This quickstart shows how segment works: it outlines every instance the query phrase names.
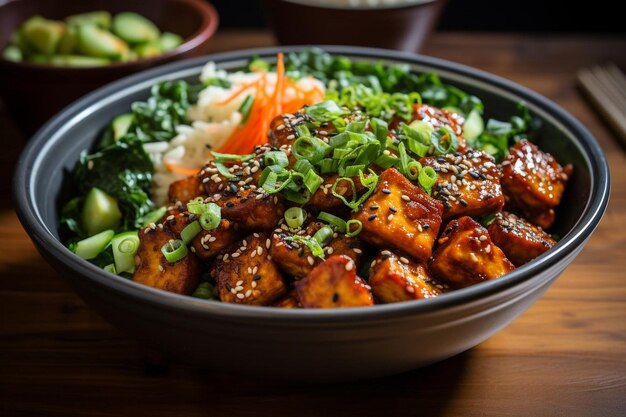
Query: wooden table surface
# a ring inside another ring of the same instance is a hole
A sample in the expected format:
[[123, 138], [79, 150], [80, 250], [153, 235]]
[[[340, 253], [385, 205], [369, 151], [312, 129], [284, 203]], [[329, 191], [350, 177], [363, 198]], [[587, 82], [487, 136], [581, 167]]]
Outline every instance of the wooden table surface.
[[[597, 138], [608, 156], [612, 175], [612, 194], [608, 211], [588, 245], [554, 285], [531, 309], [495, 336], [470, 351], [424, 369], [384, 379], [334, 386], [303, 386], [269, 383], [158, 361], [158, 356], [143, 348], [99, 318], [39, 256], [18, 221], [10, 202], [10, 182], [14, 162], [25, 139], [4, 111], [0, 108], [0, 136], [3, 150], [0, 154], [0, 314], [0, 415], [106, 416], [123, 415], [179, 416], [213, 415], [252, 416], [388, 415], [489, 416], [626, 416], [626, 195], [626, 152], [575, 89], [575, 71], [582, 66], [614, 60], [626, 69], [626, 38], [458, 34], [437, 34], [431, 38], [425, 53], [480, 68], [514, 80], [551, 98], [581, 120]], [[274, 39], [264, 32], [221, 32], [212, 44], [215, 51], [271, 45]]]

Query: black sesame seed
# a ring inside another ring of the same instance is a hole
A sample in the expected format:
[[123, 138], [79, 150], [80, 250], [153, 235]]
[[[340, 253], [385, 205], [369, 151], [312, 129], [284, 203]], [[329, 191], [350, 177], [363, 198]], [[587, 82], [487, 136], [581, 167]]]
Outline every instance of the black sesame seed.
[[226, 207], [230, 208], [234, 207], [235, 204], [231, 201], [229, 201], [225, 204], [226, 206]]
[[375, 205], [373, 205], [368, 208], [371, 210], [378, 210], [379, 208], [379, 206]]
[[261, 275], [257, 275], [259, 274], [255, 275], [254, 274], [253, 279], [254, 281], [258, 281], [262, 278]]
[[377, 216], [378, 215], [374, 214], [368, 217], [368, 221], [373, 221]]
[[475, 179], [479, 179], [480, 177], [481, 176], [477, 173], [473, 171], [469, 171], [469, 174]]
[[338, 293], [334, 293], [332, 297], [332, 301], [336, 303], [339, 299], [339, 295]]
[[423, 229], [427, 229], [431, 227], [430, 226], [429, 224], [423, 224], [422, 227]]
[[242, 203], [246, 203], [244, 202], [248, 201], [248, 197], [245, 197], [241, 198], [240, 202]]
[[227, 281], [225, 284], [225, 289], [226, 287], [227, 291], [229, 291], [233, 288], [232, 287]]
[[391, 211], [393, 213], [397, 213], [397, 209], [393, 207], [389, 207], [389, 211]]

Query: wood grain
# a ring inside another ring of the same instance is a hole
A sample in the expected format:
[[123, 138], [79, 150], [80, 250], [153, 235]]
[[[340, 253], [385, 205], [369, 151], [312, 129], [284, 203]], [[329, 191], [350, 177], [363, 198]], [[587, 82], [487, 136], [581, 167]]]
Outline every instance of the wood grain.
[[[626, 416], [626, 162], [626, 154], [604, 124], [575, 90], [575, 72], [582, 66], [611, 60], [626, 68], [626, 38], [561, 37], [471, 34], [435, 34], [429, 43], [425, 53], [471, 65], [511, 79], [548, 96], [580, 119], [596, 136], [607, 154], [612, 174], [612, 194], [608, 212], [586, 248], [542, 299], [511, 325], [478, 347], [442, 363], [395, 377], [336, 386], [298, 386], [243, 379], [176, 364], [166, 364], [100, 319], [37, 254], [14, 214], [10, 200], [10, 181], [13, 165], [24, 140], [4, 109], [0, 109], [0, 129], [4, 151], [0, 153], [0, 295], [0, 415], [93, 416], [143, 415], [162, 416], [354, 415], [513, 416]], [[221, 32], [212, 44], [215, 51], [271, 45], [274, 39], [265, 32]]]

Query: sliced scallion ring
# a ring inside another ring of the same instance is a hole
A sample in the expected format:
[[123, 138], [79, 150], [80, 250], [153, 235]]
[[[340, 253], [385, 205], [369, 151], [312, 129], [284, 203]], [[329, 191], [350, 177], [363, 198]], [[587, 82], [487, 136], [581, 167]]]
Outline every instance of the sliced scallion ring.
[[346, 221], [332, 214], [325, 212], [319, 212], [318, 219], [323, 221], [327, 223], [336, 230], [341, 233], [345, 233], [347, 229], [346, 228]]
[[356, 219], [350, 219], [346, 224], [346, 231], [347, 229], [346, 235], [349, 237], [354, 237], [358, 235], [361, 231], [363, 226], [361, 221]]
[[437, 177], [436, 171], [430, 166], [426, 166], [421, 169], [419, 173], [418, 180], [419, 184], [424, 190], [430, 194], [432, 187], [436, 181]]
[[204, 212], [200, 214], [199, 222], [201, 227], [205, 230], [211, 230], [215, 229], [220, 225], [221, 221], [221, 208], [217, 204], [213, 203], [208, 203]]
[[164, 256], [169, 263], [174, 263], [184, 258], [188, 254], [188, 250], [186, 244], [181, 240], [176, 240], [172, 239], [162, 246], [161, 250]]
[[285, 221], [290, 228], [297, 228], [301, 227], [305, 220], [307, 216], [306, 211], [301, 208], [297, 207], [293, 207], [286, 210], [284, 214]]
[[277, 165], [283, 167], [288, 167], [289, 163], [287, 155], [281, 151], [269, 151], [263, 155], [265, 166]]
[[326, 245], [330, 240], [333, 236], [333, 230], [328, 226], [324, 226], [321, 228], [314, 234], [313, 239], [317, 241], [322, 247]]
[[114, 236], [111, 242], [112, 250], [115, 263], [115, 268], [118, 274], [124, 272], [133, 273], [135, 270], [135, 257], [140, 245], [138, 234], [135, 230], [130, 232], [125, 232]]
[[182, 230], [180, 234], [181, 238], [186, 245], [197, 236], [201, 232], [202, 228], [199, 221], [194, 221], [188, 225]]
[[305, 186], [311, 194], [315, 193], [323, 182], [323, 178], [317, 174], [314, 170], [309, 170], [304, 176], [303, 182]]

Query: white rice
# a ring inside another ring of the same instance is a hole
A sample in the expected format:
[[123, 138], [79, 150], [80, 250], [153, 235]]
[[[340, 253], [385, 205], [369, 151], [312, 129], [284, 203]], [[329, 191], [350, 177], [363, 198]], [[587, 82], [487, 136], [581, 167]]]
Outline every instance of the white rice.
[[[198, 170], [202, 168], [211, 157], [210, 150], [220, 148], [233, 132], [235, 128], [241, 121], [242, 115], [237, 111], [248, 94], [254, 94], [253, 88], [224, 105], [216, 105], [215, 103], [225, 100], [244, 84], [254, 81], [261, 76], [257, 73], [250, 73], [238, 72], [230, 73], [216, 68], [215, 63], [209, 62], [204, 66], [200, 77], [201, 81], [217, 77], [226, 79], [232, 84], [228, 89], [216, 86], [209, 86], [200, 92], [198, 102], [189, 108], [188, 118], [192, 121], [191, 125], [180, 125], [176, 127], [177, 135], [168, 143], [162, 142], [145, 144], [144, 148], [151, 158], [155, 168], [152, 193], [154, 203], [158, 206], [166, 204], [169, 185], [174, 181], [185, 178], [186, 174], [170, 171], [165, 167], [164, 160], [174, 165]], [[323, 83], [309, 77], [298, 81], [299, 86], [306, 89], [313, 88], [313, 84], [323, 89]], [[273, 91], [276, 80], [276, 73], [267, 73], [267, 92]], [[288, 90], [286, 96], [291, 95]]]

